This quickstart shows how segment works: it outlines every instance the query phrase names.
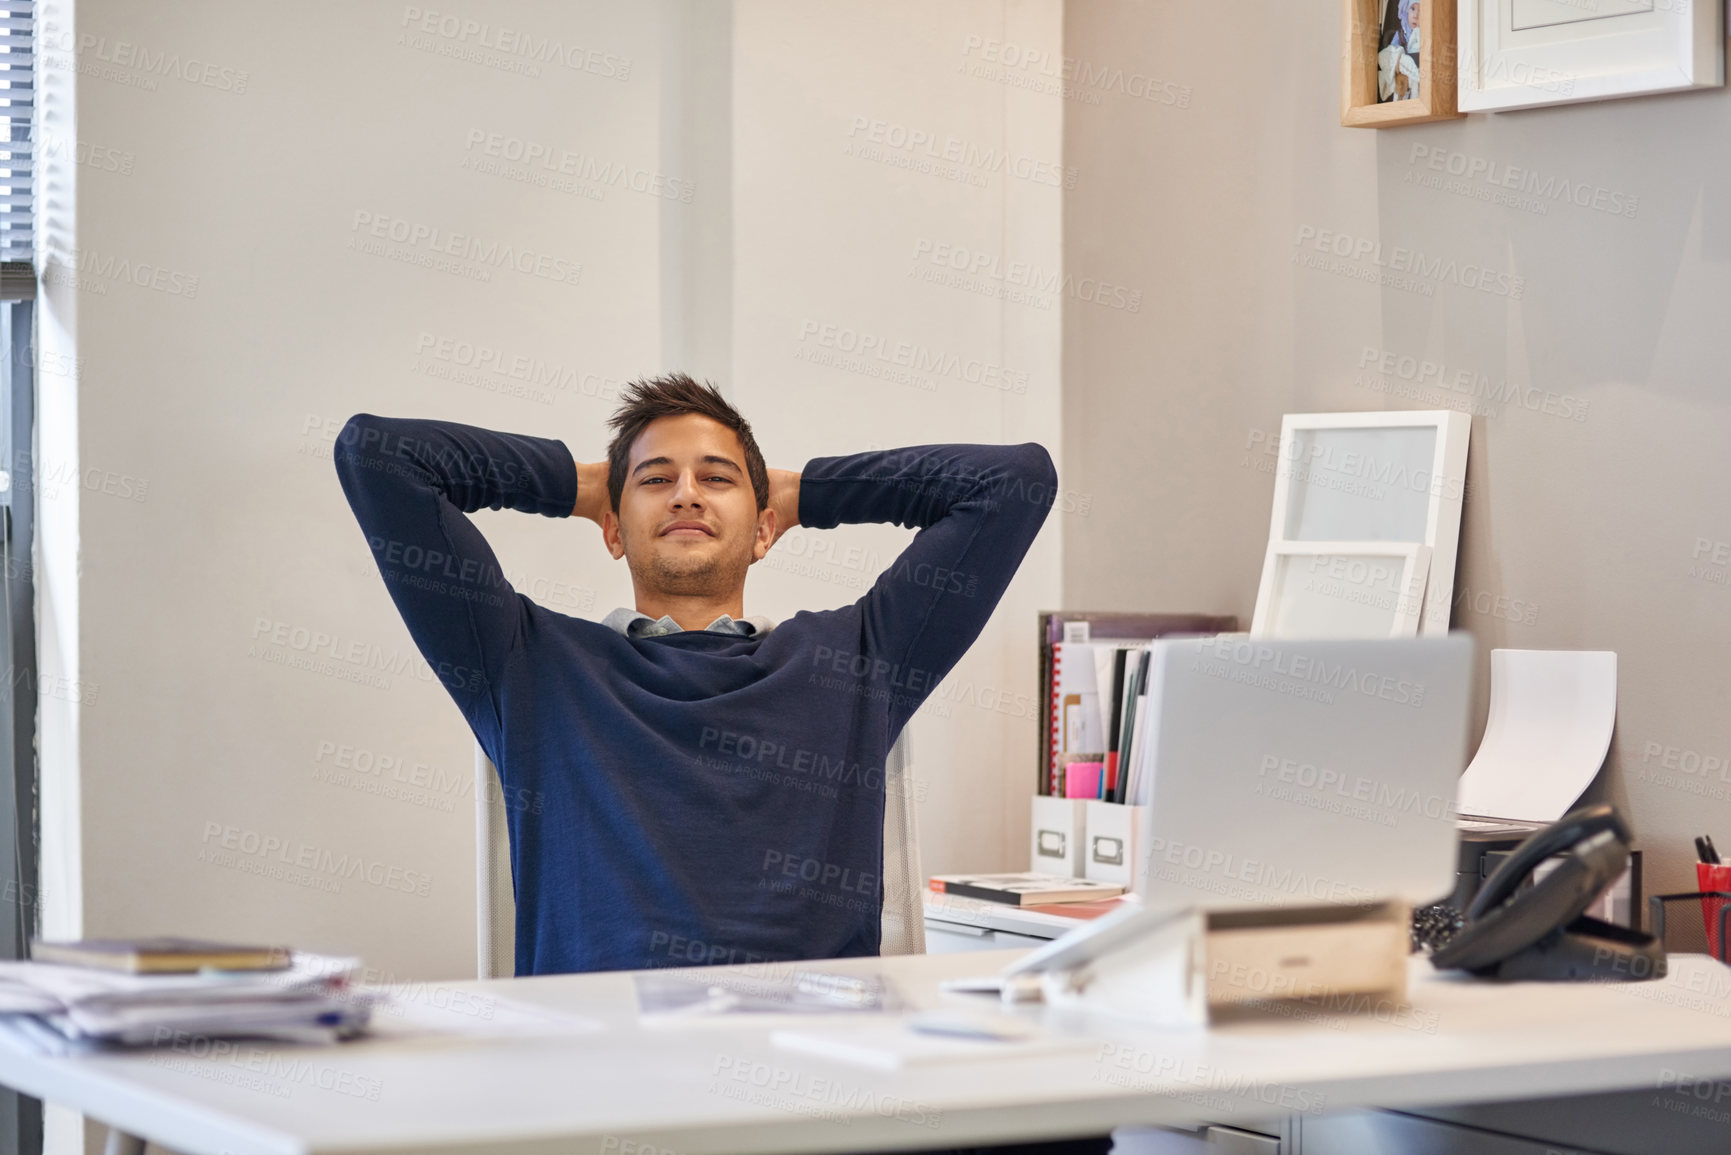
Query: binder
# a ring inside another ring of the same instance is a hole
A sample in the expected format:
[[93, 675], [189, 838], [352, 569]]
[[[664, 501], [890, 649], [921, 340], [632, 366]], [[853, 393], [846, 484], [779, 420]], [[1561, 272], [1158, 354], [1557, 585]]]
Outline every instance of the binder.
[[1126, 771], [1121, 767], [1120, 752], [1120, 738], [1123, 720], [1123, 698], [1127, 660], [1130, 650], [1116, 647], [1113, 658], [1113, 671], [1111, 683], [1110, 714], [1107, 720], [1107, 750], [1106, 773], [1109, 788], [1116, 792], [1121, 774]]

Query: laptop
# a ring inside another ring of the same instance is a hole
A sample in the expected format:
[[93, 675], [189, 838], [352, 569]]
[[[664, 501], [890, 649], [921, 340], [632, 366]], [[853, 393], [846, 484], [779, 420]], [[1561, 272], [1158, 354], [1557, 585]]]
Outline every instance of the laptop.
[[1473, 641], [1462, 634], [1437, 638], [1346, 641], [1284, 641], [1228, 637], [1155, 642], [1150, 659], [1149, 728], [1139, 786], [1148, 806], [1139, 876], [1145, 907], [1226, 909], [1272, 905], [1319, 905], [1401, 899], [1420, 906], [1452, 891], [1456, 869], [1455, 785], [1466, 763]]
[[1131, 797], [1148, 805], [1136, 875], [1142, 907], [1102, 918], [1034, 952], [1008, 969], [1022, 973], [1074, 965], [1145, 929], [1148, 919], [1191, 909], [1225, 910], [1279, 906], [1357, 905], [1396, 899], [1416, 906], [1440, 900], [1453, 890], [1456, 868], [1456, 782], [1466, 764], [1473, 650], [1469, 635], [1373, 640], [1279, 640], [1232, 637], [1156, 640], [1151, 646], [1147, 723], [1133, 755]]

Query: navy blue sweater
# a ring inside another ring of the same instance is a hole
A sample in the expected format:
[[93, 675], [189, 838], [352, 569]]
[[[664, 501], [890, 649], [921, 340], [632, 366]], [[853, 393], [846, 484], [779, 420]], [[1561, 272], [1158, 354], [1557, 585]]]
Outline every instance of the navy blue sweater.
[[1054, 466], [1041, 446], [930, 446], [813, 460], [802, 471], [798, 521], [811, 529], [885, 521], [920, 531], [864, 597], [842, 609], [797, 614], [759, 638], [699, 630], [640, 639], [542, 607], [511, 588], [486, 540], [465, 514], [485, 508], [570, 517], [577, 497], [576, 466], [564, 443], [443, 422], [358, 416], [341, 431], [334, 456], [337, 473], [390, 593], [418, 647], [498, 768], [508, 815], [516, 905], [516, 970], [525, 974], [870, 955], [879, 950], [885, 758], [904, 724], [978, 636], [1042, 524], [1055, 492]]

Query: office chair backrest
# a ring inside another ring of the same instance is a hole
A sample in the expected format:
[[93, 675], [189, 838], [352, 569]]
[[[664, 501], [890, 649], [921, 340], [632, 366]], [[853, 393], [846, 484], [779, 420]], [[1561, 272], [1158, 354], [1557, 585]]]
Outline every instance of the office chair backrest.
[[928, 883], [921, 870], [915, 804], [917, 781], [910, 753], [910, 725], [904, 727], [886, 758], [884, 777], [885, 800], [882, 877], [884, 892], [881, 919], [880, 955], [924, 954], [923, 898]]
[[[886, 794], [883, 838], [881, 950], [882, 955], [924, 954], [923, 899], [925, 884], [919, 861], [915, 800], [916, 782], [908, 752], [910, 735], [905, 727], [886, 760], [884, 786]], [[504, 800], [496, 768], [478, 744], [475, 748], [475, 779], [477, 855], [477, 955], [479, 979], [514, 976], [515, 908]]]
[[475, 766], [474, 794], [476, 801], [477, 873], [478, 977], [482, 979], [514, 976], [515, 906], [508, 831], [502, 788], [495, 766], [477, 742], [474, 752]]

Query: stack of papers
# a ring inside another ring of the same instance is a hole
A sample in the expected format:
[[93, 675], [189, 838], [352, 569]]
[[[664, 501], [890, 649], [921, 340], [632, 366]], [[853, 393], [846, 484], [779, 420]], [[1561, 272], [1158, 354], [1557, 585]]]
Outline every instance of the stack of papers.
[[289, 968], [268, 972], [203, 972], [195, 974], [130, 974], [45, 963], [0, 961], [0, 1029], [33, 1051], [54, 1053], [84, 1049], [101, 1044], [158, 1045], [187, 1037], [262, 1037], [289, 1041], [328, 1042], [356, 1035], [366, 1026], [378, 994], [352, 989], [350, 982], [360, 960], [295, 952]]

